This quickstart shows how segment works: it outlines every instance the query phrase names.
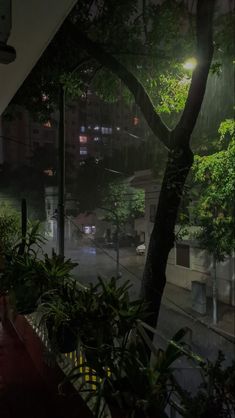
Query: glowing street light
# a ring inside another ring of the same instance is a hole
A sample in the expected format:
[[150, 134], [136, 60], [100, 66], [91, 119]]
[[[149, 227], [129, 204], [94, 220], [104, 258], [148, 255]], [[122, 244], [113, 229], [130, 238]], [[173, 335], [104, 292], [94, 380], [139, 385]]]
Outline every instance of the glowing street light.
[[197, 60], [193, 57], [188, 59], [187, 59], [183, 65], [183, 67], [184, 69], [193, 71], [196, 68], [197, 64]]

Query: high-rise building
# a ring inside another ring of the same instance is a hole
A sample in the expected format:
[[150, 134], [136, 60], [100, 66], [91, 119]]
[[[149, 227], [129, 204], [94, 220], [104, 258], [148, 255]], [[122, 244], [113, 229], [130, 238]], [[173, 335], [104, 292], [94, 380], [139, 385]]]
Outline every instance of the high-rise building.
[[[65, 129], [67, 158], [72, 155], [73, 160], [73, 164], [78, 165], [88, 158], [92, 157], [99, 160], [106, 156], [111, 156], [116, 149], [120, 150], [130, 145], [139, 144], [139, 139], [143, 139], [146, 128], [143, 120], [138, 113], [136, 109], [132, 109], [120, 100], [114, 103], [106, 103], [88, 89], [88, 93], [78, 100], [70, 101], [66, 102]], [[33, 154], [38, 147], [52, 147], [57, 148], [58, 138], [59, 115], [57, 110], [49, 120], [42, 123], [35, 121], [28, 111], [21, 107], [14, 108], [14, 117], [10, 118], [2, 117], [2, 161], [14, 167], [18, 167], [22, 165], [29, 165]]]

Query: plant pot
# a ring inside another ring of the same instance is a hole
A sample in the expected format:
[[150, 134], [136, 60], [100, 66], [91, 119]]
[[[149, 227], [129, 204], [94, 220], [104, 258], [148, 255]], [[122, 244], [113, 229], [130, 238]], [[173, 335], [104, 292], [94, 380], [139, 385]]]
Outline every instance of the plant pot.
[[64, 324], [64, 323], [55, 328], [55, 325], [53, 320], [49, 319], [46, 321], [46, 325], [48, 334], [48, 339], [50, 340], [52, 347], [56, 349], [61, 353], [65, 353], [72, 352], [76, 350], [78, 345], [78, 336], [77, 327], [75, 327], [71, 324], [69, 323]]

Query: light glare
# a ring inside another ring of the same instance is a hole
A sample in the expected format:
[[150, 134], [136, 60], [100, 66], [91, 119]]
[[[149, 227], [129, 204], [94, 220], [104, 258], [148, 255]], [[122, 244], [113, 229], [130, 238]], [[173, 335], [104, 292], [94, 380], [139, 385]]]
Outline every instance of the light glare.
[[197, 64], [197, 60], [194, 58], [189, 58], [188, 61], [187, 59], [183, 65], [183, 68], [187, 70], [194, 70]]

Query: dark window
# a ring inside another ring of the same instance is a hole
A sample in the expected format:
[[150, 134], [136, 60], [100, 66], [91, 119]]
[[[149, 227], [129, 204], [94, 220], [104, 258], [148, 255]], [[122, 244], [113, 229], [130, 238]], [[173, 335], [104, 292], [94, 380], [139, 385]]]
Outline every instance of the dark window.
[[156, 209], [156, 205], [152, 204], [150, 206], [150, 222], [154, 222], [155, 221]]
[[176, 265], [177, 265], [183, 266], [189, 268], [190, 266], [190, 247], [189, 245], [181, 244], [176, 244]]
[[37, 129], [33, 129], [33, 133], [35, 134], [39, 134], [39, 130]]

